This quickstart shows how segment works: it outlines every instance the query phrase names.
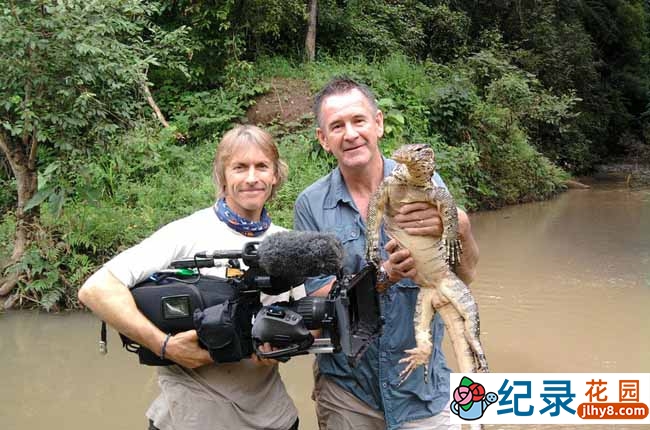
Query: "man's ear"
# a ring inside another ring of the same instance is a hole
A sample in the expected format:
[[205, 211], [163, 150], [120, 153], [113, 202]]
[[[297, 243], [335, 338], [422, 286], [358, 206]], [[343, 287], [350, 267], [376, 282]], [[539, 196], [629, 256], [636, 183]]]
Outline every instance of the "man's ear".
[[378, 137], [382, 137], [384, 132], [383, 117], [383, 113], [382, 111], [378, 109], [376, 115], [375, 113], [375, 118], [376, 124], [378, 128]]
[[325, 152], [330, 153], [330, 149], [325, 135], [320, 127], [319, 126], [316, 130], [316, 136], [321, 146], [325, 151]]

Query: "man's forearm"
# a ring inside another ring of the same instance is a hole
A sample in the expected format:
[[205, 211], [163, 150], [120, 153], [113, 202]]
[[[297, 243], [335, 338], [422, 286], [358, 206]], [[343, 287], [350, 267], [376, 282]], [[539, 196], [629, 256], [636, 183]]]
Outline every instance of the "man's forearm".
[[126, 286], [116, 278], [106, 268], [102, 268], [88, 279], [79, 291], [79, 299], [101, 319], [119, 332], [154, 352], [160, 351], [166, 335], [142, 314], [138, 309], [132, 295]]
[[475, 280], [476, 274], [476, 269], [479, 257], [479, 250], [478, 245], [473, 236], [471, 225], [469, 218], [465, 212], [459, 209], [458, 208], [459, 224], [459, 234], [463, 250], [460, 263], [456, 268], [455, 272], [460, 279], [468, 285]]

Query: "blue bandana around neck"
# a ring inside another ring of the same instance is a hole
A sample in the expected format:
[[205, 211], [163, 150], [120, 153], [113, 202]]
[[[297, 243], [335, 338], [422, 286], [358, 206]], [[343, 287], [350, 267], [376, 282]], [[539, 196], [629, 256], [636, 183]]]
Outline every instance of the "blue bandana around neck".
[[271, 220], [265, 208], [263, 207], [259, 222], [249, 220], [240, 216], [229, 208], [224, 198], [220, 198], [214, 206], [214, 210], [219, 219], [220, 220], [228, 225], [231, 229], [249, 237], [256, 237], [266, 232], [270, 226]]

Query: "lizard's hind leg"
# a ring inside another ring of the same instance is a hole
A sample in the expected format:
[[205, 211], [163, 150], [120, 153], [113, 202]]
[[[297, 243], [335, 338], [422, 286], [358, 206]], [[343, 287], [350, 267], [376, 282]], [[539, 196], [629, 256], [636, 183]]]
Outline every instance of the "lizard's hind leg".
[[432, 297], [433, 289], [424, 288], [420, 288], [417, 298], [416, 307], [414, 315], [414, 327], [415, 331], [416, 347], [412, 349], [404, 350], [407, 355], [398, 362], [407, 364], [400, 374], [400, 384], [404, 382], [417, 367], [421, 365], [425, 366], [424, 373], [425, 383], [428, 383], [428, 366], [432, 353], [431, 330], [430, 331], [431, 323], [435, 315], [435, 310], [432, 305]]
[[450, 283], [444, 286], [453, 292], [450, 295], [456, 299], [450, 301], [464, 321], [464, 336], [473, 356], [475, 368], [475, 372], [481, 373], [485, 373], [489, 372], [486, 356], [480, 341], [480, 321], [479, 317], [478, 306], [467, 285], [457, 277], [453, 277]]
[[465, 335], [467, 342], [472, 350], [476, 367], [476, 373], [488, 373], [489, 369], [486, 357], [479, 336], [480, 332], [479, 325], [478, 316], [476, 322], [467, 320], [465, 322]]

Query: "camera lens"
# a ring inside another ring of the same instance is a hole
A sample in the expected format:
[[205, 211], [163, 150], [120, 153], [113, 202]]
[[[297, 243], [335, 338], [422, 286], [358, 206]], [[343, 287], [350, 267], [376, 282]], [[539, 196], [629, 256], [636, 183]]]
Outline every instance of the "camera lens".
[[294, 310], [303, 317], [303, 321], [307, 329], [317, 329], [322, 327], [324, 323], [328, 323], [332, 321], [333, 315], [332, 303], [327, 298], [321, 297], [304, 297], [294, 302]]

